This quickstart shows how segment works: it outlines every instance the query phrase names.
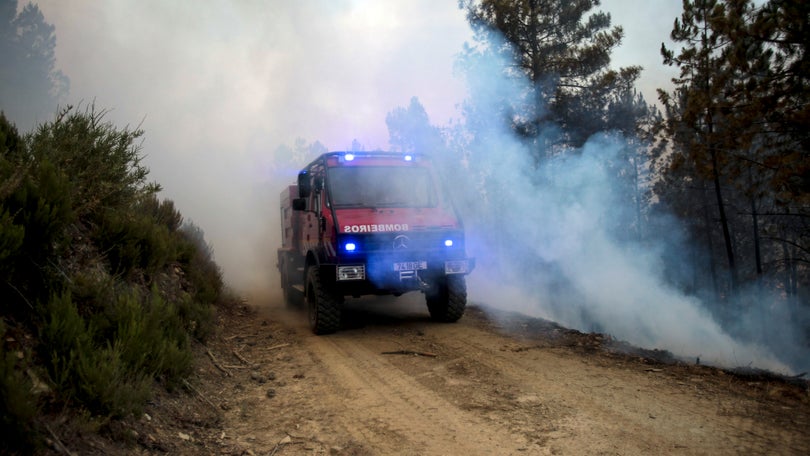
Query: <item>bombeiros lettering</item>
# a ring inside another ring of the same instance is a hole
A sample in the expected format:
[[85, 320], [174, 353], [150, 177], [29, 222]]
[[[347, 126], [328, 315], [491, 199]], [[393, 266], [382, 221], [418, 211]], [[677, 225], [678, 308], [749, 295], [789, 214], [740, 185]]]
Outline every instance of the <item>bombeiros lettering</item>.
[[373, 224], [351, 225], [345, 225], [343, 228], [343, 233], [363, 233], [386, 232], [408, 231], [409, 227], [408, 224], [395, 223], [397, 224]]

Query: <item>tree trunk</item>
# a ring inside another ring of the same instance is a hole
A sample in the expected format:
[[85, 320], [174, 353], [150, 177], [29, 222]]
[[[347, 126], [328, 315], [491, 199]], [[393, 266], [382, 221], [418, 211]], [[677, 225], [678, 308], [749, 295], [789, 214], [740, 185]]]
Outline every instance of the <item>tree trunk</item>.
[[756, 267], [757, 281], [759, 282], [763, 273], [761, 255], [761, 248], [758, 224], [758, 213], [756, 207], [755, 201], [753, 196], [751, 196], [750, 201], [752, 216], [753, 232], [754, 248]]
[[720, 295], [714, 258], [713, 242], [712, 237], [712, 226], [709, 208], [709, 199], [706, 193], [705, 183], [701, 183], [701, 197], [703, 208], [704, 229], [705, 237], [705, 245], [708, 256], [708, 262], [710, 273], [711, 286], [714, 292], [715, 300], [719, 303]]
[[730, 291], [732, 295], [736, 292], [738, 282], [735, 258], [730, 232], [728, 220], [726, 215], [725, 206], [722, 195], [720, 177], [718, 169], [717, 154], [712, 146], [710, 151], [713, 167], [713, 177], [715, 193], [725, 245], [731, 282], [730, 283]]

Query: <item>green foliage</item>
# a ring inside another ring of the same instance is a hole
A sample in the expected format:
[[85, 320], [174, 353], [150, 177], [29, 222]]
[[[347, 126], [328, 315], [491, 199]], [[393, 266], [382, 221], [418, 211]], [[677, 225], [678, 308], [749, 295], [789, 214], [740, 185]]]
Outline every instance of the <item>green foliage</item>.
[[112, 273], [130, 277], [134, 271], [139, 271], [149, 275], [154, 274], [163, 268], [174, 255], [171, 236], [168, 228], [164, 225], [157, 224], [150, 214], [146, 214], [134, 210], [130, 212], [114, 211], [107, 211], [101, 217], [100, 224], [93, 234], [93, 238], [100, 250], [104, 252], [109, 262]]
[[31, 303], [44, 297], [60, 287], [63, 279], [53, 267], [54, 259], [66, 248], [70, 241], [66, 229], [74, 220], [71, 197], [72, 188], [65, 174], [48, 159], [34, 160], [26, 153], [29, 149], [4, 117], [0, 117], [0, 126], [3, 148], [0, 152], [0, 177], [7, 179], [0, 192], [0, 257], [3, 261], [0, 266], [0, 299], [5, 307], [19, 316], [23, 302], [29, 311]]
[[214, 324], [212, 306], [219, 301], [224, 287], [221, 271], [213, 258], [213, 252], [209, 244], [205, 241], [203, 231], [197, 226], [191, 222], [187, 222], [178, 232], [178, 241], [179, 247], [177, 259], [185, 272], [185, 277], [189, 284], [192, 299], [180, 302], [180, 313], [188, 323], [193, 335], [197, 338], [203, 340], [212, 334]]
[[[171, 388], [192, 372], [191, 338], [205, 339], [214, 331], [213, 309], [223, 288], [221, 274], [200, 228], [186, 224], [173, 202], [155, 197], [159, 187], [146, 181], [148, 170], [141, 165], [140, 148], [135, 144], [142, 132], [117, 129], [92, 108], [81, 112], [66, 108], [51, 122], [40, 126], [37, 131], [21, 139], [16, 130], [0, 113], [0, 310], [39, 335], [36, 358], [52, 387], [53, 403], [89, 411], [94, 416], [118, 418], [138, 412], [150, 396], [155, 382]], [[27, 399], [19, 385], [28, 385], [18, 366], [3, 351], [0, 382], [5, 399], [3, 420], [17, 420], [19, 430], [32, 429]]]
[[179, 211], [175, 208], [173, 201], [169, 200], [160, 201], [155, 195], [149, 195], [140, 202], [139, 207], [140, 211], [151, 216], [155, 223], [161, 226], [165, 226], [171, 234], [179, 230], [183, 223], [183, 218]]
[[140, 146], [136, 142], [144, 133], [140, 130], [119, 129], [104, 120], [105, 111], [97, 112], [93, 105], [82, 112], [68, 106], [60, 112], [54, 121], [40, 126], [31, 139], [31, 153], [36, 160], [46, 158], [68, 177], [73, 189], [73, 207], [79, 219], [86, 219], [100, 211], [112, 209], [127, 209], [141, 198], [159, 191], [159, 185], [147, 183], [148, 169], [141, 164]]
[[[34, 418], [38, 410], [36, 399], [32, 392], [32, 382], [24, 373], [15, 354], [6, 350], [5, 342], [0, 342], [0, 426], [3, 444], [8, 451], [28, 452], [33, 448], [36, 442], [36, 434], [34, 424]], [[5, 325], [0, 321], [0, 340], [5, 341], [6, 337]]]
[[0, 274], [5, 275], [11, 272], [12, 268], [11, 259], [15, 257], [22, 244], [25, 231], [24, 227], [13, 223], [15, 219], [4, 209], [0, 214]]
[[68, 294], [52, 297], [43, 313], [47, 316], [41, 328], [41, 351], [52, 381], [64, 395], [80, 403], [93, 412], [118, 417], [138, 412], [150, 396], [152, 379], [159, 378], [171, 386], [190, 373], [192, 357], [185, 325], [176, 308], [155, 293], [148, 299], [144, 299], [135, 291], [131, 290], [118, 295], [114, 301], [86, 321]]

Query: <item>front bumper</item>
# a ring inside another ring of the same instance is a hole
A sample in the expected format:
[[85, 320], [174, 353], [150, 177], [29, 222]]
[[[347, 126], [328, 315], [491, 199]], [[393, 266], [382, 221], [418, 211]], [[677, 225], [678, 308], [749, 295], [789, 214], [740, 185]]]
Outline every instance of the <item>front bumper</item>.
[[365, 260], [343, 264], [321, 265], [323, 277], [334, 277], [336, 287], [345, 294], [357, 295], [402, 293], [407, 291], [424, 290], [429, 284], [444, 276], [469, 274], [475, 268], [475, 258], [462, 258], [434, 260], [426, 260], [394, 258], [369, 258]]

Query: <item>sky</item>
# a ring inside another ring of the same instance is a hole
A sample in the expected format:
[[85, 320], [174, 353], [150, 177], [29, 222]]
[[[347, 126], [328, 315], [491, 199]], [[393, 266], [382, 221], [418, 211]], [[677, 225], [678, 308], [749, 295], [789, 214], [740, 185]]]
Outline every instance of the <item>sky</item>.
[[[53, 0], [35, 1], [57, 32], [56, 65], [70, 80], [70, 93], [66, 102], [109, 110], [106, 118], [117, 125], [144, 128], [142, 149], [151, 178], [163, 186], [162, 197], [172, 199], [184, 216], [202, 228], [228, 281], [240, 291], [260, 286], [268, 280], [265, 268], [274, 263], [276, 231], [272, 212], [277, 210], [278, 190], [284, 183], [270, 182], [270, 171], [278, 145], [292, 145], [297, 138], [320, 142], [331, 150], [347, 149], [355, 138], [368, 149], [389, 148], [385, 114], [417, 97], [434, 125], [446, 125], [459, 118], [459, 105], [467, 95], [463, 78], [454, 71], [456, 57], [473, 35], [457, 0], [308, 0], [300, 1], [264, 0], [148, 1], [116, 0], [97, 2]], [[655, 100], [655, 88], [665, 86], [674, 73], [662, 65], [658, 51], [681, 7], [680, 0], [603, 0], [602, 6], [625, 31], [624, 43], [614, 54], [615, 66], [644, 65], [640, 88], [650, 103]], [[267, 257], [257, 258], [257, 244]]]

